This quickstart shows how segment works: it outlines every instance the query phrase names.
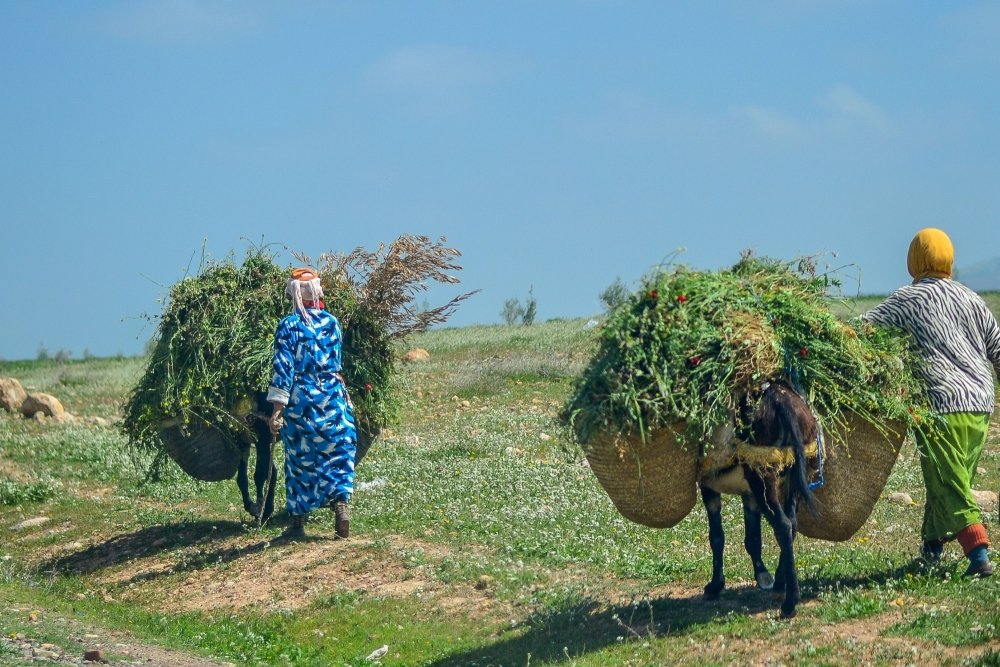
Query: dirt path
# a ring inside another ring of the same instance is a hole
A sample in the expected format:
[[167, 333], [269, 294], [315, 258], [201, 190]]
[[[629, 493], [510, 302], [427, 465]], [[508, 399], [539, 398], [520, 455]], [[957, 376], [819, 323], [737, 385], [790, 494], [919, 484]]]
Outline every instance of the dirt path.
[[[218, 662], [182, 652], [139, 642], [128, 636], [118, 633], [86, 627], [74, 621], [65, 621], [71, 628], [71, 638], [80, 645], [77, 650], [66, 650], [54, 644], [38, 642], [21, 634], [0, 637], [0, 646], [4, 649], [0, 664], [8, 664], [109, 665], [113, 667], [139, 666], [150, 667], [236, 667], [231, 663]], [[5, 657], [11, 654], [20, 656], [20, 662], [6, 662]], [[97, 660], [86, 660], [87, 655]], [[96, 656], [92, 652], [100, 652]]]

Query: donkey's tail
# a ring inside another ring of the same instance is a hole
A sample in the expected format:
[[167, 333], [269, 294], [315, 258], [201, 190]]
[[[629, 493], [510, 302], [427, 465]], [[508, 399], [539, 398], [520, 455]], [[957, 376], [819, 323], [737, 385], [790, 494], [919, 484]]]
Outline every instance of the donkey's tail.
[[818, 510], [813, 492], [810, 488], [807, 480], [808, 458], [805, 451], [805, 444], [800, 424], [795, 411], [786, 399], [777, 402], [779, 419], [785, 422], [786, 431], [791, 437], [794, 454], [794, 462], [791, 474], [795, 494], [802, 498], [808, 512], [813, 516], [818, 516]]

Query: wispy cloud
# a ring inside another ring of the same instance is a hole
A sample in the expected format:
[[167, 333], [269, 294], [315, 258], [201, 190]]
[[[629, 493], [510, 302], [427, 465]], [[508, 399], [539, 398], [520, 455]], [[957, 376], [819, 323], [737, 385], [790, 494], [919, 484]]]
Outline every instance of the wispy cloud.
[[201, 0], [144, 0], [116, 5], [93, 16], [92, 24], [96, 29], [121, 37], [143, 41], [168, 42], [198, 41], [220, 37], [255, 29], [262, 22], [250, 4], [237, 3], [209, 2]]
[[848, 139], [853, 136], [868, 136], [891, 133], [893, 120], [880, 107], [847, 85], [838, 84], [815, 98], [807, 111], [793, 111], [761, 104], [739, 105], [725, 111], [692, 109], [666, 103], [632, 92], [616, 92], [606, 96], [600, 111], [586, 118], [573, 121], [572, 126], [580, 135], [599, 140], [603, 138], [643, 141], [701, 141], [726, 135], [730, 140], [753, 137], [777, 144], [795, 145]]
[[445, 45], [421, 45], [402, 48], [387, 54], [370, 65], [365, 72], [366, 79], [374, 88], [400, 97], [427, 113], [451, 112], [468, 104], [468, 97], [475, 88], [499, 77], [504, 68], [500, 63], [462, 48]]
[[820, 97], [819, 106], [830, 113], [829, 119], [839, 124], [848, 124], [880, 131], [888, 130], [890, 125], [888, 115], [876, 105], [848, 86], [841, 84], [835, 86], [827, 93]]
[[734, 109], [733, 116], [738, 119], [745, 120], [753, 132], [775, 141], [783, 143], [800, 143], [808, 138], [808, 131], [798, 119], [777, 110], [755, 105], [750, 105]]
[[788, 143], [821, 142], [833, 139], [843, 139], [858, 135], [886, 134], [892, 131], [892, 120], [884, 110], [849, 86], [838, 83], [815, 100], [815, 111], [795, 113], [760, 105], [749, 105], [734, 108], [732, 113], [735, 118], [746, 121], [753, 132], [774, 141]]

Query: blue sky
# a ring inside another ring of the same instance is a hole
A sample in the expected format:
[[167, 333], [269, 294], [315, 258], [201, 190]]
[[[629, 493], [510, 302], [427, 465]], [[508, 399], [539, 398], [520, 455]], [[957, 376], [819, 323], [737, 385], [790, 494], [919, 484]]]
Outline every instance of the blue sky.
[[[0, 4], [0, 277], [0, 359], [34, 358], [40, 347], [101, 356], [138, 353], [153, 332], [140, 315], [160, 312], [158, 301], [205, 247], [217, 258], [262, 240], [309, 254], [375, 246], [407, 233], [443, 236], [462, 253], [461, 288], [483, 290], [458, 310], [450, 324], [498, 323], [505, 299], [535, 294], [539, 320], [600, 313], [599, 293], [618, 277], [630, 285], [680, 247], [683, 262], [706, 270], [729, 266], [745, 247], [781, 259], [823, 253], [823, 264], [842, 266], [851, 292], [884, 293], [906, 281], [905, 254], [911, 235], [924, 226], [938, 226], [952, 235], [960, 268], [1000, 255], [1000, 39], [1000, 4], [983, 2], [780, 0], [769, 2], [520, 1], [255, 3], [190, 0], [68, 3], [9, 0]], [[459, 290], [435, 288], [428, 299], [438, 304]]]

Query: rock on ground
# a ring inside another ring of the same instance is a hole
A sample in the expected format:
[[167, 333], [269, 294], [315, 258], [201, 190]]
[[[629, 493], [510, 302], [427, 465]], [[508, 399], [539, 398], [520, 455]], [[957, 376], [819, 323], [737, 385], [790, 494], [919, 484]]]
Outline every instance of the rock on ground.
[[22, 530], [43, 525], [49, 522], [49, 517], [34, 517], [36, 518], [27, 519], [11, 526], [10, 530], [17, 531]]
[[20, 408], [21, 412], [27, 417], [33, 417], [37, 412], [41, 412], [47, 417], [52, 417], [65, 412], [63, 407], [59, 400], [49, 394], [38, 392], [34, 392], [27, 395]]
[[21, 410], [21, 406], [28, 395], [20, 383], [16, 378], [7, 378], [0, 378], [0, 408], [9, 412], [16, 413]]
[[422, 348], [413, 348], [405, 353], [402, 358], [402, 362], [406, 363], [421, 362], [429, 360], [430, 356], [428, 351]]
[[991, 513], [997, 509], [998, 505], [998, 493], [991, 491], [987, 491], [973, 490], [972, 493], [973, 498], [976, 502], [982, 512], [987, 513]]
[[888, 497], [888, 501], [897, 504], [909, 506], [915, 504], [910, 494], [903, 492], [893, 492]]

